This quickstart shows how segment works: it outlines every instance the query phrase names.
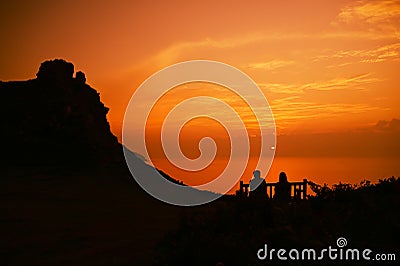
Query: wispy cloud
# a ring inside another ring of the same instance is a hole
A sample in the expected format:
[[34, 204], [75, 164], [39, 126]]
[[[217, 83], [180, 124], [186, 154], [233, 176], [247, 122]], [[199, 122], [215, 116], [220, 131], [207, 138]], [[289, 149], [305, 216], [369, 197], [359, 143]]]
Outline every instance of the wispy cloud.
[[342, 89], [364, 89], [363, 85], [372, 83], [380, 81], [380, 79], [372, 77], [369, 73], [368, 74], [364, 74], [352, 77], [344, 78], [337, 78], [325, 81], [320, 82], [316, 82], [305, 84], [301, 87], [303, 91], [310, 90], [317, 90], [324, 91]]
[[304, 93], [303, 88], [302, 90], [302, 85], [298, 84], [280, 83], [258, 83], [258, 85], [266, 94], [268, 93], [287, 94], [300, 94]]
[[345, 23], [353, 23], [356, 21], [362, 21], [371, 24], [375, 24], [385, 22], [389, 20], [394, 19], [400, 17], [400, 5], [399, 1], [395, 1], [391, 0], [387, 1], [378, 0], [376, 1], [357, 1], [355, 5], [351, 5], [344, 7], [341, 11], [338, 16], [338, 20]]
[[380, 109], [380, 108], [366, 104], [354, 103], [355, 104], [337, 103], [321, 103], [310, 101], [306, 101], [297, 96], [292, 96], [274, 100], [271, 103], [271, 107], [273, 111], [276, 122], [279, 129], [284, 129], [293, 124], [301, 120], [317, 118], [320, 119], [336, 117], [346, 114], [358, 114]]
[[269, 70], [267, 71], [273, 70], [291, 65], [295, 63], [293, 60], [280, 60], [276, 59], [274, 60], [267, 61], [265, 62], [251, 63], [247, 65], [243, 66], [246, 68], [260, 70]]
[[314, 59], [314, 62], [323, 60], [336, 59], [341, 59], [348, 61], [334, 66], [338, 66], [349, 65], [355, 63], [374, 63], [390, 61], [400, 61], [400, 41], [395, 43], [389, 44], [373, 48], [368, 49], [348, 50], [343, 50], [316, 56]]
[[[143, 64], [157, 65], [162, 67], [180, 61], [190, 59], [195, 55], [196, 59], [204, 54], [206, 55], [213, 50], [224, 50], [231, 49], [233, 54], [238, 50], [242, 50], [249, 46], [256, 44], [262, 45], [268, 42], [290, 42], [295, 41], [314, 42], [326, 40], [369, 40], [380, 40], [397, 39], [400, 34], [388, 34], [385, 32], [372, 32], [361, 30], [347, 30], [339, 29], [316, 33], [280, 32], [254, 32], [243, 35], [232, 36], [223, 38], [207, 38], [191, 41], [182, 41], [173, 43], [159, 51], [150, 58], [140, 64], [143, 68]], [[276, 59], [265, 62], [258, 62], [246, 64], [245, 67], [256, 69], [264, 69], [269, 70], [283, 67], [294, 63], [294, 60], [284, 60]]]
[[372, 77], [370, 73], [349, 77], [344, 77], [327, 80], [313, 82], [300, 84], [269, 83], [261, 83], [258, 85], [267, 92], [277, 93], [282, 94], [303, 94], [308, 91], [313, 90], [323, 91], [338, 90], [356, 90], [365, 89], [365, 85], [381, 81], [381, 79], [374, 77]]
[[400, 37], [399, 36], [400, 2], [396, 0], [377, 0], [373, 1], [357, 1], [353, 4], [345, 6], [338, 15], [336, 19], [331, 24], [335, 26], [343, 26], [353, 28], [363, 28], [364, 31], [371, 32], [375, 34], [383, 34]]
[[254, 33], [244, 36], [240, 36], [221, 39], [217, 39], [207, 38], [194, 41], [185, 41], [174, 43], [162, 50], [154, 56], [154, 60], [160, 62], [169, 63], [173, 62], [183, 54], [189, 51], [194, 51], [205, 48], [210, 49], [217, 49], [238, 48], [248, 44], [263, 40], [266, 37], [262, 34], [258, 33]]
[[368, 51], [363, 51], [361, 54], [363, 58], [362, 58], [361, 62], [382, 62], [391, 60], [394, 61], [399, 61], [400, 59], [400, 43], [394, 43], [396, 44], [392, 44], [380, 47], [376, 49]]

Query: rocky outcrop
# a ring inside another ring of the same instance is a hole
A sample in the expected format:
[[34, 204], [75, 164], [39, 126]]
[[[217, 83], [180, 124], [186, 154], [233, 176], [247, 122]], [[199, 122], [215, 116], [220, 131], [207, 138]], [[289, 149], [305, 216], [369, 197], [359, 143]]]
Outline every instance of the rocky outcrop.
[[85, 74], [81, 72], [77, 72], [74, 78], [74, 64], [59, 59], [41, 63], [36, 79], [22, 81], [0, 82], [0, 98], [1, 130], [0, 134], [2, 165], [83, 165], [103, 163], [119, 162], [123, 160], [121, 147], [116, 138], [111, 132], [106, 116], [109, 109], [100, 101], [99, 93], [87, 84]]

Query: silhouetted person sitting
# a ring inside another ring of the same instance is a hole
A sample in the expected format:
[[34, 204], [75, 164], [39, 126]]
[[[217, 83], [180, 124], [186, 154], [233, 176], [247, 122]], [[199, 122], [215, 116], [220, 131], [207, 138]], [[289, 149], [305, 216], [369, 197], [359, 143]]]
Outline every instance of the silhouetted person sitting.
[[285, 172], [281, 172], [279, 176], [279, 182], [276, 184], [275, 189], [274, 199], [276, 199], [280, 201], [290, 201], [291, 197], [291, 186], [287, 179], [286, 173]]
[[255, 170], [253, 173], [253, 179], [250, 180], [250, 197], [265, 198], [267, 197], [266, 192], [266, 183], [264, 179], [260, 177], [260, 172], [259, 170]]

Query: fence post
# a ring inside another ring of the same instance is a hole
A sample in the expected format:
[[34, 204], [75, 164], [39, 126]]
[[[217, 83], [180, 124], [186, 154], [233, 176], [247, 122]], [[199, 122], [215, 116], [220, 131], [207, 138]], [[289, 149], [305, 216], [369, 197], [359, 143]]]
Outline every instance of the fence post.
[[303, 199], [305, 200], [307, 196], [307, 179], [303, 179], [303, 187], [304, 185], [303, 192]]

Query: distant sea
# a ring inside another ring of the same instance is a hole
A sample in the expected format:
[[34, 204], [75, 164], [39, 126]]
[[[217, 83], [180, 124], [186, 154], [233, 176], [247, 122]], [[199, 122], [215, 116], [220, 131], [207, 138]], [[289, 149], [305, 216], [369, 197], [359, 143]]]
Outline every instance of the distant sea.
[[276, 182], [280, 171], [286, 171], [289, 181], [302, 180], [304, 177], [316, 183], [322, 184], [326, 183], [330, 185], [341, 182], [348, 183], [358, 183], [365, 179], [375, 183], [380, 179], [386, 178], [392, 176], [400, 177], [400, 157], [372, 158], [374, 157], [287, 157], [276, 157], [274, 161], [267, 177], [267, 182]]

